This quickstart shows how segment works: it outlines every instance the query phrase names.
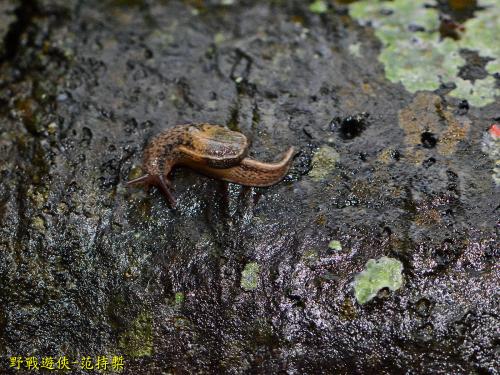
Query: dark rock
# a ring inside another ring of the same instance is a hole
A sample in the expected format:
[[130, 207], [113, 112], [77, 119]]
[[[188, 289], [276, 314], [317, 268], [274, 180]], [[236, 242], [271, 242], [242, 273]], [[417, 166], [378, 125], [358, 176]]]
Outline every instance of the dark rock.
[[8, 35], [10, 29], [12, 25], [16, 20], [15, 11], [18, 5], [18, 1], [14, 0], [5, 0], [0, 3], [0, 59], [5, 57], [6, 52], [5, 45], [5, 41]]
[[[0, 373], [9, 373], [10, 357], [68, 357], [73, 374], [89, 374], [80, 364], [96, 366], [97, 356], [124, 356], [124, 374], [197, 373], [497, 373], [498, 237], [496, 229], [499, 203], [492, 177], [492, 163], [481, 150], [485, 126], [500, 112], [497, 102], [481, 111], [472, 107], [456, 116], [440, 96], [427, 93], [411, 95], [399, 84], [389, 84], [377, 59], [379, 47], [368, 33], [360, 33], [347, 17], [331, 12], [311, 17], [306, 1], [235, 1], [233, 5], [218, 1], [42, 1], [0, 2], [1, 36], [12, 35], [0, 72]], [[270, 161], [292, 145], [301, 151], [284, 182], [269, 188], [253, 189], [212, 180], [185, 169], [175, 170], [172, 177], [179, 206], [170, 211], [159, 191], [125, 187], [125, 182], [140, 172], [142, 153], [149, 139], [166, 127], [189, 122], [212, 122], [241, 131], [252, 140], [251, 157]], [[373, 300], [361, 306], [354, 297], [352, 281], [370, 259], [393, 257], [403, 263], [404, 286], [395, 292], [385, 289]], [[314, 180], [310, 174], [315, 153], [326, 146], [337, 158]], [[355, 64], [342, 45], [362, 36], [364, 62]], [[242, 273], [250, 271], [251, 287], [242, 288]], [[327, 246], [333, 240], [340, 242], [342, 251], [333, 251]], [[333, 133], [329, 123], [342, 113]]]

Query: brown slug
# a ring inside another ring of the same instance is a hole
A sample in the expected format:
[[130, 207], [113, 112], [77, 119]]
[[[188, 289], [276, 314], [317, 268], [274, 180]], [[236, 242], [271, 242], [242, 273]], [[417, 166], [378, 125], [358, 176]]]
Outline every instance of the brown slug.
[[263, 187], [278, 183], [287, 172], [291, 164], [294, 152], [293, 146], [288, 149], [281, 161], [274, 163], [264, 163], [245, 157], [248, 153], [249, 143], [246, 137], [241, 133], [235, 132], [220, 126], [203, 123], [199, 124], [178, 125], [155, 136], [144, 151], [144, 167], [146, 174], [138, 178], [128, 181], [128, 185], [143, 183], [156, 186], [161, 190], [171, 207], [175, 207], [175, 199], [170, 191], [171, 185], [168, 176], [174, 166], [185, 166], [210, 177], [246, 186]]

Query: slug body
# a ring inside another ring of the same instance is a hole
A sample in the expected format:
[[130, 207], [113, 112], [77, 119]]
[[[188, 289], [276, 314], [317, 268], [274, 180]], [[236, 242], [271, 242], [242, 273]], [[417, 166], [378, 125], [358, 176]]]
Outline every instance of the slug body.
[[242, 134], [217, 125], [205, 124], [189, 124], [176, 126], [156, 136], [147, 147], [144, 154], [144, 167], [146, 174], [143, 176], [128, 182], [129, 185], [142, 183], [156, 186], [162, 191], [171, 207], [175, 206], [175, 200], [170, 190], [171, 186], [168, 176], [174, 166], [185, 166], [210, 177], [246, 186], [264, 187], [278, 183], [286, 174], [292, 162], [294, 151], [292, 146], [278, 163], [264, 163], [246, 157], [248, 153], [249, 143], [246, 137]]

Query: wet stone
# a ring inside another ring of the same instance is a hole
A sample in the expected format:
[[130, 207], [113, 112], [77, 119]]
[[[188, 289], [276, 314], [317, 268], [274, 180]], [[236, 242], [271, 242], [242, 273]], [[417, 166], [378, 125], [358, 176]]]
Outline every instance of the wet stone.
[[[97, 356], [124, 356], [123, 374], [199, 373], [382, 374], [416, 373], [491, 374], [498, 373], [498, 271], [498, 139], [495, 124], [500, 113], [496, 75], [499, 61], [495, 16], [500, 12], [496, 1], [328, 1], [118, 0], [114, 1], [0, 0], [0, 46], [5, 49], [0, 62], [0, 374], [30, 372], [10, 368], [10, 357], [68, 357], [73, 375], [89, 374], [79, 363], [96, 364]], [[170, 210], [159, 189], [126, 186], [128, 180], [143, 175], [143, 152], [151, 137], [176, 124], [213, 123], [244, 134], [251, 142], [248, 157], [273, 162], [291, 145], [298, 153], [285, 179], [273, 187], [253, 188], [212, 180], [180, 166], [169, 175], [178, 205]], [[439, 14], [448, 12], [465, 26], [458, 39], [439, 37]]]
[[11, 26], [16, 20], [15, 11], [19, 3], [15, 0], [6, 0], [1, 2], [0, 3], [0, 59], [6, 54], [6, 49], [5, 42]]

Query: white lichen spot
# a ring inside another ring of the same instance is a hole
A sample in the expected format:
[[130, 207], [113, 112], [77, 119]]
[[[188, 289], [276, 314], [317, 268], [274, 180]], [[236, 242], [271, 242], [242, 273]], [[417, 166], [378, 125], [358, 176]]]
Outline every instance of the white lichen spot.
[[57, 124], [58, 123], [52, 122], [47, 125], [47, 131], [49, 134], [53, 134], [56, 133], [58, 127]]
[[216, 45], [220, 45], [221, 44], [228, 39], [225, 34], [220, 32], [219, 32], [215, 34], [214, 38], [214, 42]]
[[360, 58], [362, 57], [361, 50], [361, 43], [357, 42], [352, 44], [348, 47], [350, 54], [358, 58]]
[[482, 147], [482, 151], [485, 152], [494, 163], [492, 177], [496, 185], [496, 186], [500, 186], [500, 135], [498, 135], [500, 132], [500, 125], [494, 124], [490, 127], [489, 131], [484, 134], [483, 138]]

